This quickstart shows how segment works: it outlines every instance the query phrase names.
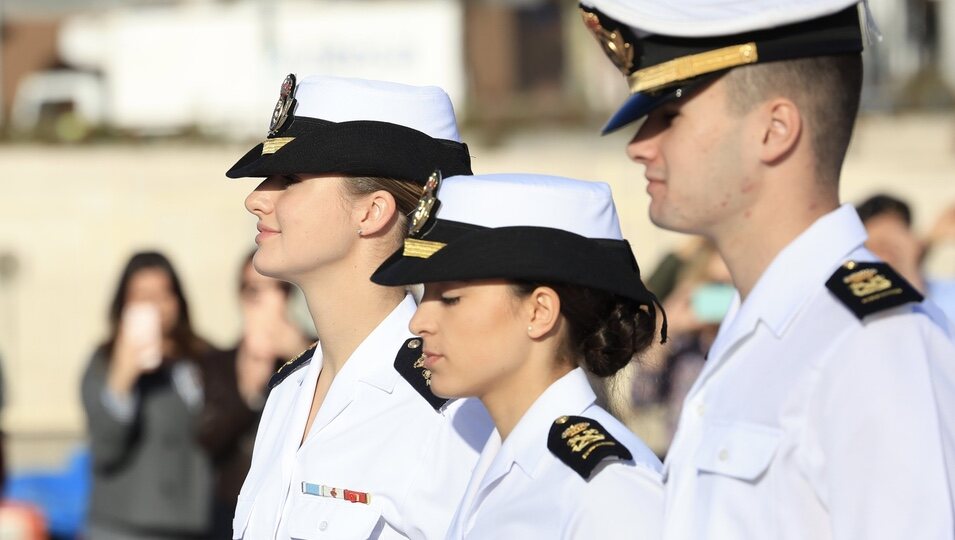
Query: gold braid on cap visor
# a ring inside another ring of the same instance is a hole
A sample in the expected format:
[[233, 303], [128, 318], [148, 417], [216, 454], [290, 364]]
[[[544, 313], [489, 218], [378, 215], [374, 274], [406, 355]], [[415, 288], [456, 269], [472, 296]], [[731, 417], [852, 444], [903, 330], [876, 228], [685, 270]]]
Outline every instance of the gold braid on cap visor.
[[403, 256], [408, 257], [413, 257], [425, 259], [429, 258], [435, 253], [447, 245], [444, 243], [410, 238], [406, 238], [404, 242]]
[[635, 71], [627, 77], [631, 93], [657, 90], [671, 84], [709, 73], [742, 65], [754, 63], [758, 60], [757, 48], [755, 42], [750, 42], [685, 56]]

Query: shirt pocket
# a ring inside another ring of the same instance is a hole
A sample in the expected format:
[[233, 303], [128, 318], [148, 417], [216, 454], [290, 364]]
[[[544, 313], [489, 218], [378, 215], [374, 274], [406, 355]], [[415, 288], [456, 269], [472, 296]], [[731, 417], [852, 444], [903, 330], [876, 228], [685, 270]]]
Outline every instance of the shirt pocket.
[[364, 540], [370, 538], [381, 518], [381, 510], [372, 505], [316, 496], [307, 494], [297, 493], [293, 497], [291, 510], [288, 515], [288, 532], [291, 538], [299, 540], [325, 539], [346, 540]]
[[781, 429], [748, 422], [729, 422], [727, 423], [715, 423], [704, 431], [701, 444], [695, 458], [696, 465], [698, 472], [716, 474], [747, 482], [756, 482], [769, 467], [780, 443], [783, 433]]

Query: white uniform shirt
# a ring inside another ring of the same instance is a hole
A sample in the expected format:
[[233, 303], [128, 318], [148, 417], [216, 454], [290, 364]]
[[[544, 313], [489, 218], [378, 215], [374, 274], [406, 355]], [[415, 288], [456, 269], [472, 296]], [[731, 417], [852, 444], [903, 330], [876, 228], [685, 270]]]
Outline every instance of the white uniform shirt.
[[[659, 539], [662, 522], [663, 495], [659, 472], [661, 465], [656, 456], [629, 430], [606, 411], [595, 404], [595, 396], [583, 371], [577, 368], [554, 383], [534, 402], [502, 445], [497, 429], [493, 432], [481, 455], [451, 528], [449, 539], [581, 540], [610, 539]], [[633, 461], [607, 460], [595, 469], [588, 481], [550, 452], [547, 445], [549, 432], [556, 419], [565, 415], [578, 415], [595, 420], [633, 454]]]
[[862, 246], [867, 236], [852, 206], [845, 206], [819, 219], [776, 257], [741, 307], [738, 297], [711, 348], [705, 368], [685, 400], [678, 430], [665, 464], [666, 539], [813, 539], [952, 539], [955, 530], [952, 495], [955, 491], [955, 347], [946, 333], [947, 323], [927, 316], [929, 305], [908, 304], [859, 319], [826, 288], [825, 281], [847, 260], [872, 261], [876, 258]]
[[[299, 447], [322, 363], [321, 351], [318, 347], [310, 364], [292, 373], [270, 392], [256, 438], [251, 469], [240, 492], [234, 523], [234, 537], [254, 540], [300, 538], [356, 539], [443, 538], [479, 454], [493, 426], [478, 400], [456, 400], [437, 411], [394, 370], [395, 356], [410, 335], [407, 328], [416, 305], [409, 295], [357, 348], [333, 381], [304, 443]], [[303, 493], [303, 483], [369, 493], [370, 505], [338, 499]]]

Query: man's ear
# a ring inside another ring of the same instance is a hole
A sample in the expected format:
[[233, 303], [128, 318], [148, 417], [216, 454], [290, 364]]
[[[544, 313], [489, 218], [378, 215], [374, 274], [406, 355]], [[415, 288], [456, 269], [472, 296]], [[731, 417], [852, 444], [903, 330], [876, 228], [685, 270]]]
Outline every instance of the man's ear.
[[759, 120], [762, 124], [762, 135], [760, 151], [760, 158], [763, 163], [768, 164], [776, 163], [794, 151], [797, 146], [802, 135], [803, 127], [802, 114], [794, 102], [787, 98], [774, 98], [761, 107], [762, 112], [759, 116]]
[[384, 230], [395, 217], [396, 213], [396, 202], [394, 198], [388, 191], [378, 190], [359, 199], [355, 204], [354, 210], [358, 223], [358, 228], [365, 237], [374, 235]]
[[541, 338], [553, 331], [559, 322], [561, 305], [559, 296], [553, 288], [542, 286], [536, 288], [525, 300], [528, 316], [528, 335], [533, 339]]

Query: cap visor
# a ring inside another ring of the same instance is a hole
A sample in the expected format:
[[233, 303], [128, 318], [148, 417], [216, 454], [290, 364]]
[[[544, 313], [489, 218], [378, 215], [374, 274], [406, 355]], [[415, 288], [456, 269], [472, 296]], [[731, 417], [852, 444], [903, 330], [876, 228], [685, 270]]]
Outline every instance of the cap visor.
[[617, 111], [613, 115], [604, 126], [601, 131], [602, 135], [609, 134], [645, 116], [652, 110], [667, 101], [675, 97], [675, 91], [652, 94], [640, 93], [631, 95]]
[[603, 136], [642, 118], [658, 107], [669, 101], [682, 97], [686, 98], [693, 92], [704, 87], [710, 82], [720, 77], [726, 70], [722, 70], [684, 81], [678, 85], [662, 91], [652, 93], [639, 93], [631, 95], [618, 110], [608, 121], [601, 131]]

